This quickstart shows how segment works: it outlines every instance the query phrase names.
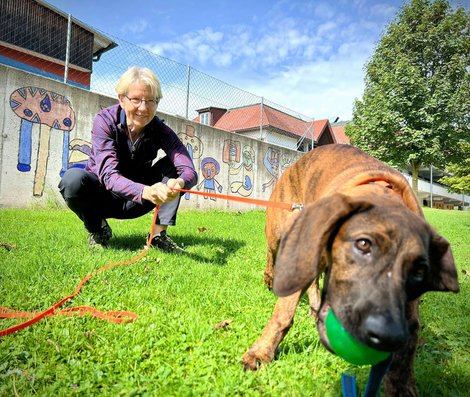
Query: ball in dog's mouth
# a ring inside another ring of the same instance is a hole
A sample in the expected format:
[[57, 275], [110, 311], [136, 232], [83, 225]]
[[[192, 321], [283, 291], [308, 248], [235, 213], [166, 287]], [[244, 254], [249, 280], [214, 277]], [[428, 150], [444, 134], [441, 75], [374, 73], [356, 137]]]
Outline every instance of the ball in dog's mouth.
[[328, 310], [327, 312], [325, 321], [321, 324], [319, 324], [320, 332], [325, 331], [328, 345], [326, 348], [350, 363], [356, 365], [373, 365], [385, 360], [392, 353], [376, 350], [366, 345], [358, 340], [346, 331], [346, 330], [336, 317], [331, 308], [324, 308]]

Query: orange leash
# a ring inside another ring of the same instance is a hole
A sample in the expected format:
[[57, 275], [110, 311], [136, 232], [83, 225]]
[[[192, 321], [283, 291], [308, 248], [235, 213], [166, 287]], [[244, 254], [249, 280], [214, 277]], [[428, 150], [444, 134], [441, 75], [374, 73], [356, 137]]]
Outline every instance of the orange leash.
[[[66, 315], [66, 316], [91, 314], [93, 316], [117, 323], [130, 322], [134, 320], [138, 317], [135, 313], [124, 311], [112, 311], [104, 312], [89, 306], [82, 306], [60, 310], [56, 310], [65, 303], [78, 295], [84, 285], [95, 275], [117, 266], [130, 265], [138, 261], [145, 256], [150, 247], [151, 237], [154, 233], [155, 225], [158, 213], [159, 206], [156, 206], [154, 212], [149, 238], [145, 247], [137, 256], [128, 261], [118, 262], [111, 263], [102, 267], [95, 272], [88, 275], [79, 283], [74, 293], [64, 298], [43, 312], [27, 312], [17, 311], [4, 307], [0, 306], [0, 318], [31, 318], [22, 323], [0, 331], [0, 337], [8, 335], [30, 326], [48, 316], [59, 315]], [[181, 192], [228, 200], [241, 202], [275, 208], [284, 209], [291, 211], [302, 208], [302, 204], [278, 202], [219, 194], [181, 189], [172, 189]]]
[[270, 207], [289, 210], [290, 211], [297, 209], [302, 209], [302, 204], [295, 203], [277, 202], [266, 200], [247, 198], [249, 197], [241, 197], [219, 194], [208, 192], [204, 192], [189, 190], [172, 188], [172, 190], [179, 191], [183, 193], [188, 193], [202, 196], [207, 197], [217, 198], [226, 200], [242, 202], [261, 206]]
[[0, 318], [31, 318], [22, 323], [0, 331], [0, 337], [11, 334], [27, 327], [35, 323], [48, 316], [59, 315], [66, 315], [66, 316], [91, 314], [93, 316], [117, 323], [130, 322], [134, 320], [138, 317], [135, 313], [124, 311], [112, 311], [104, 312], [89, 306], [82, 306], [60, 310], [56, 310], [65, 303], [78, 295], [84, 285], [95, 275], [103, 272], [115, 266], [130, 265], [140, 260], [147, 252], [150, 247], [151, 238], [154, 232], [159, 206], [156, 206], [155, 209], [149, 238], [145, 247], [137, 256], [128, 261], [118, 262], [114, 262], [102, 267], [95, 272], [87, 275], [78, 285], [74, 293], [64, 298], [43, 312], [27, 312], [17, 311], [4, 307], [0, 306]]

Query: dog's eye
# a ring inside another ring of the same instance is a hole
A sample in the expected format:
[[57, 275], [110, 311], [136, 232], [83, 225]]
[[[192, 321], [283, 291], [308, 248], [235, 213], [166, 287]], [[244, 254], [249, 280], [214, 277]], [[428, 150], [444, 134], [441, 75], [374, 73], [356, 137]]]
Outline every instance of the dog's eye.
[[367, 239], [359, 239], [355, 241], [355, 247], [364, 254], [370, 253], [371, 249], [371, 242]]
[[421, 263], [416, 263], [413, 267], [411, 274], [411, 276], [413, 279], [413, 281], [419, 283], [424, 281], [427, 273], [427, 263], [423, 263], [419, 262]]

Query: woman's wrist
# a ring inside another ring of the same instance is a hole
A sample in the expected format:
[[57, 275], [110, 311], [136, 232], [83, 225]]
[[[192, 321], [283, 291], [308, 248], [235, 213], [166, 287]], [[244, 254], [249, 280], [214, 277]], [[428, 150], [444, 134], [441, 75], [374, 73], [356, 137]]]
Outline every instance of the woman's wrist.
[[183, 179], [181, 178], [177, 178], [176, 180], [180, 186], [181, 189], [184, 189], [185, 185], [185, 183]]

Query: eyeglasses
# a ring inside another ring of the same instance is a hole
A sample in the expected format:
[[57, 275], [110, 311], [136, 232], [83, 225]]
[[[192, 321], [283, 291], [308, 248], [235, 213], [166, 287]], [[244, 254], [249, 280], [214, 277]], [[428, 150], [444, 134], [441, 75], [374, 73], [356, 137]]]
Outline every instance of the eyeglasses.
[[126, 95], [124, 96], [136, 107], [140, 107], [143, 101], [144, 102], [146, 103], [148, 107], [154, 107], [158, 104], [159, 100], [157, 99], [152, 99], [148, 100], [137, 98], [131, 98]]

